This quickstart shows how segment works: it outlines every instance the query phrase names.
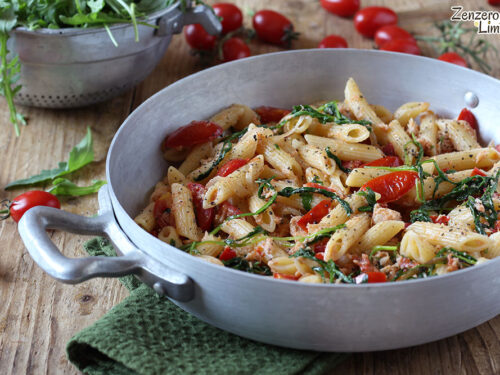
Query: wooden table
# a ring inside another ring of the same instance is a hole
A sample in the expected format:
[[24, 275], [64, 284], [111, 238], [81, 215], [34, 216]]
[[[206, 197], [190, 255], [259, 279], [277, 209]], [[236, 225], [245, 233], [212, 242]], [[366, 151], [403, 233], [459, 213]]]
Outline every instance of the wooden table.
[[[92, 280], [75, 286], [65, 285], [55, 281], [43, 273], [26, 252], [12, 220], [0, 221], [0, 374], [78, 373], [65, 357], [65, 345], [72, 335], [94, 322], [129, 294], [116, 279]], [[131, 92], [106, 103], [83, 109], [58, 111], [29, 108], [19, 108], [29, 119], [29, 126], [22, 129], [21, 137], [16, 138], [9, 122], [7, 108], [4, 101], [0, 100], [0, 153], [1, 157], [0, 186], [5, 186], [8, 182], [35, 174], [42, 169], [53, 168], [60, 161], [66, 160], [69, 150], [84, 136], [86, 126], [91, 126], [95, 140], [96, 162], [71, 177], [79, 184], [88, 184], [93, 179], [104, 179], [106, 152], [114, 133], [126, 117], [143, 101], [169, 84], [202, 68], [196, 57], [192, 56], [182, 36], [176, 36], [161, 63], [147, 79]], [[333, 372], [343, 374], [500, 374], [500, 316], [492, 320], [462, 334], [434, 343], [406, 349], [374, 353], [354, 354]], [[317, 0], [282, 0], [273, 2], [262, 0], [236, 0], [245, 11], [272, 8], [281, 11], [291, 19], [302, 35], [293, 48], [314, 48], [324, 36], [334, 33], [343, 35], [352, 47], [372, 48], [373, 41], [365, 39], [355, 32], [352, 22], [326, 13], [321, 9]], [[431, 21], [448, 18], [451, 14], [448, 7], [456, 2], [440, 0], [363, 0], [364, 5], [389, 5], [400, 15], [400, 24], [409, 30], [423, 34], [431, 33]], [[56, 232], [51, 234], [52, 240], [70, 256], [83, 256], [82, 244], [86, 237]], [[97, 211], [97, 196], [63, 200], [64, 210], [85, 215], [94, 215]], [[254, 54], [280, 50], [276, 47], [253, 42], [251, 48]], [[459, 1], [471, 10], [487, 7], [486, 0]], [[500, 63], [490, 60], [494, 67], [492, 75], [500, 78]], [[1, 191], [0, 198], [12, 198], [21, 191], [6, 193]], [[490, 36], [489, 40], [500, 48], [500, 36]]]

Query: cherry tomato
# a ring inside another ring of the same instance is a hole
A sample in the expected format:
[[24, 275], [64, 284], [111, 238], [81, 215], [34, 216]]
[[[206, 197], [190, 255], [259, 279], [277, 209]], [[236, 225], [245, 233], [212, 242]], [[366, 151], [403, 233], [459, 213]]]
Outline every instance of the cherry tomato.
[[189, 124], [181, 127], [168, 135], [167, 136], [162, 144], [162, 150], [182, 146], [191, 146], [207, 142], [219, 137], [223, 134], [223, 129], [217, 124], [207, 121], [193, 121]]
[[310, 187], [314, 188], [321, 189], [335, 193], [337, 192], [333, 189], [317, 183], [309, 182], [304, 185], [306, 187]]
[[215, 223], [218, 224], [222, 223], [226, 219], [231, 216], [238, 215], [242, 213], [239, 209], [228, 202], [224, 200], [224, 202], [217, 206], [216, 208], [216, 212]]
[[364, 164], [363, 161], [359, 160], [352, 160], [348, 161], [342, 161], [342, 164], [343, 168], [350, 169], [350, 170], [361, 167]]
[[195, 211], [196, 219], [198, 226], [204, 231], [211, 230], [215, 215], [215, 209], [211, 208], [207, 209], [203, 208], [203, 199], [206, 192], [205, 186], [200, 184], [194, 183], [189, 183], [187, 186], [192, 194], [193, 204]]
[[368, 279], [367, 283], [373, 283], [386, 282], [387, 280], [386, 274], [382, 272], [379, 272], [376, 271], [372, 272], [366, 272], [365, 274], [367, 275]]
[[224, 164], [219, 170], [217, 174], [218, 176], [225, 177], [227, 176], [236, 170], [245, 165], [248, 163], [249, 159], [233, 159]]
[[299, 276], [289, 275], [280, 273], [274, 273], [273, 276], [276, 279], [291, 280], [296, 281], [301, 277]]
[[222, 34], [226, 34], [239, 28], [242, 26], [243, 18], [242, 12], [238, 7], [233, 4], [229, 3], [216, 3], [212, 7], [216, 15], [221, 18], [222, 30]]
[[286, 109], [279, 108], [267, 106], [262, 106], [255, 109], [255, 112], [259, 115], [260, 119], [263, 124], [274, 123], [279, 122], [282, 118], [290, 113], [290, 111]]
[[397, 156], [387, 156], [382, 158], [381, 158], [368, 163], [362, 165], [363, 167], [370, 166], [378, 166], [393, 167], [397, 167], [403, 165], [403, 163], [401, 159]]
[[360, 5], [360, 0], [321, 0], [320, 2], [322, 7], [329, 12], [337, 15], [343, 17], [350, 17], [354, 15], [359, 9]]
[[394, 172], [374, 178], [362, 186], [360, 190], [364, 190], [369, 187], [375, 192], [379, 193], [382, 197], [376, 202], [381, 203], [385, 203], [395, 201], [399, 199], [411, 189], [415, 185], [418, 174], [412, 171], [397, 171], [399, 172]]
[[153, 215], [155, 219], [156, 226], [155, 226], [158, 231], [167, 226], [172, 225], [174, 221], [171, 214], [171, 209], [169, 206], [169, 202], [166, 195], [163, 195], [155, 201], [153, 212]]
[[495, 6], [500, 5], [500, 0], [488, 0], [488, 4], [489, 4], [493, 6]]
[[449, 219], [446, 215], [438, 215], [440, 216], [435, 215], [431, 215], [430, 217], [433, 223], [442, 224], [448, 225]]
[[266, 42], [278, 45], [289, 45], [292, 39], [295, 39], [297, 35], [294, 31], [293, 25], [289, 19], [282, 15], [282, 14], [272, 10], [261, 10], [254, 15], [253, 20], [253, 26], [259, 38]]
[[454, 52], [449, 52], [442, 54], [438, 59], [442, 61], [448, 62], [454, 64], [464, 67], [468, 68], [468, 65], [465, 59], [464, 59], [458, 54]]
[[383, 44], [380, 48], [380, 50], [387, 51], [403, 53], [411, 54], [416, 55], [421, 55], [421, 51], [415, 41], [402, 39], [397, 39], [395, 40], [389, 41]]
[[320, 260], [324, 260], [324, 252], [320, 252], [315, 254], [315, 258], [319, 259]]
[[325, 238], [317, 242], [312, 245], [313, 246], [312, 249], [315, 254], [322, 253], [324, 253], [326, 248], [326, 245], [329, 239], [330, 238]]
[[319, 48], [347, 48], [348, 46], [346, 40], [342, 37], [338, 35], [329, 35], [324, 38], [320, 43], [318, 47]]
[[233, 37], [224, 42], [222, 49], [223, 53], [223, 58], [224, 62], [227, 62], [249, 57], [251, 54], [250, 50], [248, 46], [242, 39], [237, 37]]
[[226, 261], [234, 258], [237, 256], [236, 252], [229, 247], [225, 247], [223, 251], [219, 256], [219, 259], [222, 261]]
[[376, 44], [380, 47], [387, 42], [394, 40], [398, 40], [401, 39], [415, 41], [414, 37], [407, 31], [397, 25], [393, 24], [394, 25], [387, 25], [380, 28], [376, 31], [375, 35], [375, 40]]
[[477, 120], [473, 113], [469, 110], [467, 108], [463, 108], [458, 117], [457, 120], [461, 121], [460, 120], [468, 122], [472, 129], [477, 130], [478, 128]]
[[187, 42], [193, 49], [200, 50], [210, 50], [214, 49], [216, 42], [216, 36], [211, 35], [207, 33], [203, 27], [199, 24], [192, 24], [187, 26], [184, 30], [185, 37]]
[[33, 207], [38, 206], [45, 206], [60, 209], [60, 203], [57, 197], [50, 193], [44, 191], [36, 190], [32, 190], [24, 193], [16, 197], [8, 206], [8, 210], [6, 210], [6, 215], [1, 218], [6, 220], [10, 215], [15, 222], [19, 222], [19, 221], [26, 211]]
[[390, 8], [377, 6], [371, 6], [362, 9], [357, 12], [354, 17], [354, 21], [355, 27], [358, 32], [364, 36], [369, 38], [373, 38], [377, 30], [383, 26], [397, 24], [398, 18], [396, 13], [392, 10]]
[[307, 231], [307, 224], [311, 223], [315, 224], [319, 222], [322, 218], [328, 214], [331, 204], [330, 200], [327, 199], [320, 202], [304, 215], [299, 220], [297, 223], [303, 230]]
[[382, 147], [382, 150], [385, 155], [390, 156], [396, 156], [394, 147], [392, 143], [388, 143]]
[[476, 167], [475, 167], [471, 174], [471, 178], [473, 176], [487, 176], [487, 174], [483, 171], [480, 169]]

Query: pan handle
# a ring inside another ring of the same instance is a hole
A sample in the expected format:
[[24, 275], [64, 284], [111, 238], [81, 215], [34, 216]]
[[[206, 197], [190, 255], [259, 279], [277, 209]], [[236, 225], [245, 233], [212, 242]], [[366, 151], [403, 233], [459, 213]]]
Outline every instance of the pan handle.
[[[72, 284], [79, 283], [94, 277], [118, 277], [130, 274], [134, 274], [138, 276], [160, 294], [165, 295], [179, 301], [186, 302], [194, 298], [194, 283], [189, 277], [165, 266], [160, 267], [155, 264], [148, 264], [148, 260], [141, 251], [134, 246], [115, 221], [113, 212], [108, 207], [101, 215], [94, 217], [84, 217], [50, 207], [39, 206], [28, 210], [23, 216], [19, 223], [18, 228], [20, 235], [33, 260], [47, 273], [52, 277], [62, 282]], [[47, 235], [46, 229], [58, 229], [73, 233], [89, 235], [106, 235], [122, 255], [117, 257], [95, 256], [80, 258], [69, 258], [63, 255]]]
[[183, 11], [177, 7], [160, 18], [158, 22], [157, 36], [163, 36], [180, 33], [185, 25], [198, 23], [202, 25], [207, 32], [212, 35], [216, 35], [220, 34], [222, 30], [222, 26], [219, 20], [210, 7], [203, 5], [199, 5], [195, 7], [189, 7]]

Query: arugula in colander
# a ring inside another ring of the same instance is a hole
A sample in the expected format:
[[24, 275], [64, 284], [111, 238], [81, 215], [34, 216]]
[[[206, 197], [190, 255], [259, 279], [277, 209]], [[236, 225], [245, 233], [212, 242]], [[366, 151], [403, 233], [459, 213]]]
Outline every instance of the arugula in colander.
[[9, 62], [7, 58], [9, 52], [6, 46], [10, 31], [17, 27], [25, 27], [30, 30], [45, 28], [55, 29], [62, 28], [77, 28], [102, 27], [106, 29], [112, 41], [116, 44], [108, 25], [119, 23], [133, 23], [136, 42], [138, 38], [137, 24], [149, 25], [138, 20], [146, 15], [168, 7], [179, 1], [183, 10], [189, 0], [141, 0], [137, 1], [127, 0], [0, 0], [0, 94], [6, 98], [10, 113], [10, 119], [14, 126], [16, 134], [19, 137], [19, 123], [26, 125], [24, 117], [17, 112], [13, 99], [17, 92], [21, 89], [21, 85], [16, 85], [20, 75], [20, 65], [18, 56], [13, 56]]

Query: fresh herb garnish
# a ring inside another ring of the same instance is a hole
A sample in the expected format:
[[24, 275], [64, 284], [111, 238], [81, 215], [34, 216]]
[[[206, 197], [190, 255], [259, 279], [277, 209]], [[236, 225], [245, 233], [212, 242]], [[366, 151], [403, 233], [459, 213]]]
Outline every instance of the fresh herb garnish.
[[348, 203], [336, 194], [325, 189], [316, 188], [312, 187], [301, 187], [299, 188], [287, 187], [276, 193], [280, 196], [289, 197], [295, 194], [311, 193], [315, 193], [320, 194], [332, 199], [337, 200], [342, 207], [343, 207], [349, 217], [353, 213], [352, 209]]
[[325, 150], [326, 153], [328, 157], [334, 160], [338, 168], [345, 173], [349, 174], [351, 171], [351, 169], [347, 168], [346, 168], [342, 165], [342, 161], [334, 154], [331, 151], [329, 147], [328, 146]]
[[373, 248], [369, 255], [369, 259], [372, 260], [373, 256], [378, 252], [383, 251], [390, 251], [394, 252], [398, 250], [398, 246], [387, 246], [380, 245], [373, 247]]
[[323, 279], [326, 279], [326, 273], [330, 274], [329, 275], [328, 282], [333, 283], [337, 279], [341, 280], [345, 283], [354, 283], [353, 279], [349, 276], [344, 274], [337, 266], [333, 260], [324, 261], [316, 258], [314, 253], [309, 247], [304, 247], [290, 256], [292, 257], [302, 257], [313, 260], [320, 265], [316, 267], [312, 267], [312, 269], [320, 274]]
[[366, 120], [352, 120], [342, 114], [339, 109], [336, 101], [332, 101], [325, 104], [318, 108], [318, 110], [330, 115], [333, 116], [333, 122], [340, 125], [347, 124], [357, 124], [362, 125], [366, 127], [371, 131], [371, 122]]
[[98, 180], [94, 180], [90, 186], [78, 186], [70, 180], [63, 178], [58, 178], [53, 181], [53, 187], [47, 191], [58, 196], [82, 196], [98, 192], [101, 187], [106, 184], [106, 181]]
[[474, 257], [465, 252], [456, 250], [456, 249], [449, 247], [445, 247], [440, 250], [440, 251], [436, 253], [435, 257], [438, 258], [445, 255], [450, 254], [454, 257], [456, 258], [463, 263], [470, 266], [474, 265], [477, 263], [477, 259]]
[[272, 276], [272, 272], [270, 269], [265, 263], [261, 262], [252, 262], [240, 257], [236, 257], [229, 260], [222, 261], [225, 266], [238, 270], [246, 272], [251, 273], [268, 276]]
[[357, 194], [365, 198], [368, 204], [367, 206], [360, 207], [358, 210], [361, 212], [373, 212], [374, 206], [376, 203], [376, 197], [375, 193], [371, 188], [367, 187], [365, 188], [367, 189], [358, 191]]
[[[498, 214], [495, 208], [493, 200], [493, 195], [496, 191], [500, 174], [500, 169], [494, 177], [484, 176], [485, 178], [487, 186], [484, 190], [484, 192], [477, 203], [483, 206], [484, 210], [479, 210], [476, 206], [476, 200], [473, 196], [469, 195], [467, 199], [466, 205], [470, 210], [473, 216], [476, 230], [481, 234], [486, 235], [485, 228], [487, 227], [491, 229], [494, 228], [498, 218]], [[481, 219], [485, 219], [486, 223], [482, 223]]]
[[303, 206], [306, 211], [310, 211], [312, 207], [311, 206], [313, 195], [310, 193], [303, 193], [301, 194], [300, 194]]
[[313, 183], [317, 183], [318, 184], [323, 185], [323, 181], [321, 181], [317, 175], [315, 175], [312, 180], [311, 182]]
[[41, 184], [77, 171], [94, 160], [93, 142], [90, 127], [88, 127], [86, 135], [79, 144], [76, 145], [70, 152], [69, 157], [67, 162], [60, 162], [57, 168], [50, 170], [43, 170], [40, 174], [32, 176], [28, 178], [15, 181], [8, 184], [5, 188], [5, 190], [9, 190], [18, 188]]

